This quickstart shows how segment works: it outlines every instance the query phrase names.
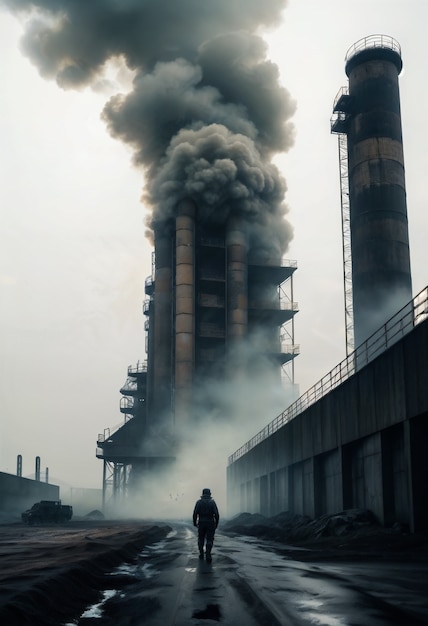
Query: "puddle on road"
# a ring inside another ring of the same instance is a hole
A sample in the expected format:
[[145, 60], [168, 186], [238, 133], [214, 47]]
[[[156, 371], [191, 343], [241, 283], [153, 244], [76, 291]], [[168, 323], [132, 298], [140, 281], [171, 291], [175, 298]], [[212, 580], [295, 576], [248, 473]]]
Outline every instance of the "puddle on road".
[[[311, 624], [318, 626], [344, 626], [345, 622], [341, 619], [330, 615], [323, 614], [321, 607], [322, 607], [324, 603], [321, 600], [311, 599], [310, 600], [300, 601], [299, 603], [300, 607], [304, 609], [304, 616], [308, 618]], [[312, 611], [307, 611], [307, 609], [312, 609]], [[318, 612], [313, 612], [314, 609]]]
[[[113, 581], [115, 576], [127, 575], [136, 581], [143, 578], [147, 580], [152, 578], [161, 572], [154, 568], [152, 564], [147, 562], [138, 562], [135, 564], [122, 564], [107, 574]], [[121, 592], [114, 589], [102, 590], [102, 600], [88, 607], [81, 615], [77, 621], [65, 623], [64, 626], [76, 626], [82, 618], [99, 619], [103, 617], [103, 608], [106, 602]], [[166, 545], [167, 539], [175, 536], [178, 532], [174, 530], [167, 534], [165, 539], [153, 544], [148, 545], [138, 554], [138, 558], [143, 560], [154, 554], [158, 555], [167, 552]]]
[[321, 615], [318, 613], [308, 613], [307, 616], [310, 620], [310, 623], [319, 626], [343, 626], [346, 624], [341, 619], [332, 617], [327, 615]]
[[77, 621], [69, 622], [65, 623], [64, 626], [75, 626], [79, 623], [80, 619], [86, 618], [93, 619], [98, 619], [102, 618], [103, 610], [103, 605], [110, 599], [117, 595], [119, 591], [111, 589], [112, 590], [104, 590], [102, 600], [97, 603], [92, 605], [85, 610]]
[[93, 605], [86, 610], [82, 613], [81, 618], [102, 618], [102, 608], [106, 601], [114, 596], [118, 593], [117, 590], [104, 590], [103, 595], [103, 599], [98, 603]]
[[216, 604], [208, 604], [205, 609], [198, 611], [194, 611], [192, 617], [199, 619], [207, 619], [217, 621], [221, 621], [221, 614], [219, 606]]
[[146, 563], [142, 564], [131, 565], [125, 564], [121, 565], [111, 572], [110, 571], [107, 575], [112, 577], [119, 576], [124, 574], [136, 579], [142, 577], [146, 579], [150, 579], [160, 572], [154, 568], [152, 564]]

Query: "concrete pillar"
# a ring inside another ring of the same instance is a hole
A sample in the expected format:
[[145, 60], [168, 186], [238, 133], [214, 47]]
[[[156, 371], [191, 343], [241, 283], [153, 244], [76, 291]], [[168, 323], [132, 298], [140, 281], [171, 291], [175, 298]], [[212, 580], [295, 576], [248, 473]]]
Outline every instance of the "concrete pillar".
[[175, 306], [175, 423], [178, 430], [190, 420], [192, 409], [192, 392], [194, 369], [195, 341], [195, 261], [194, 257], [195, 221], [196, 208], [192, 200], [181, 201], [177, 208], [176, 227], [176, 249]]
[[413, 495], [413, 484], [412, 461], [412, 452], [410, 428], [410, 424], [409, 420], [405, 420], [403, 424], [404, 452], [407, 475], [407, 486], [409, 497], [409, 526], [410, 532], [414, 533], [416, 532], [414, 496]]
[[409, 490], [410, 498], [409, 507], [411, 512], [410, 523], [410, 528], [411, 532], [418, 532], [426, 530], [428, 526], [428, 501], [426, 495], [426, 487], [428, 480], [428, 458], [426, 452], [426, 443], [428, 436], [428, 428], [427, 413], [423, 413], [422, 415], [404, 422], [405, 442], [409, 472]]
[[281, 512], [278, 507], [278, 498], [276, 486], [276, 474], [273, 470], [269, 474], [269, 492], [268, 490], [269, 496], [268, 500], [269, 510], [269, 516], [272, 516], [276, 514]]
[[315, 499], [314, 476], [314, 457], [305, 460], [302, 465], [303, 475], [303, 508], [304, 514], [312, 518], [316, 517], [315, 516]]

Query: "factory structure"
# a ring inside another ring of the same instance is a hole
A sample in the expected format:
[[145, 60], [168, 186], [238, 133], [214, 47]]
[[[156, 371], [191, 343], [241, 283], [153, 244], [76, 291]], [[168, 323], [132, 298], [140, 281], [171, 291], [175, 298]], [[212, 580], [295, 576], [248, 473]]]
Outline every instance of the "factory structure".
[[[228, 516], [245, 511], [272, 515], [285, 511], [315, 517], [349, 508], [368, 508], [382, 524], [402, 523], [414, 531], [428, 527], [428, 511], [422, 486], [428, 481], [428, 463], [423, 444], [428, 435], [428, 320], [428, 293], [426, 289], [412, 299], [412, 291], [399, 89], [402, 61], [399, 43], [387, 35], [374, 35], [360, 40], [350, 48], [344, 62], [349, 85], [341, 88], [333, 104], [331, 131], [338, 137], [342, 223], [346, 345], [346, 359], [229, 457], [227, 469]], [[221, 400], [209, 393], [211, 383], [251, 377], [257, 385], [262, 373], [279, 384], [282, 376], [292, 388], [294, 384], [294, 359], [300, 350], [294, 343], [294, 316], [298, 308], [293, 297], [293, 275], [297, 264], [253, 248], [245, 222], [233, 214], [220, 223], [205, 217], [191, 198], [179, 202], [174, 218], [154, 225], [154, 258], [152, 275], [146, 282], [147, 361], [129, 368], [121, 405], [126, 421], [118, 430], [99, 435], [97, 455], [104, 463], [103, 487], [104, 499], [124, 495], [140, 480], [172, 464], [189, 427], [197, 423], [199, 412], [221, 410]]]
[[[299, 308], [294, 300], [293, 278], [298, 263], [283, 258], [280, 245], [263, 246], [253, 230], [264, 226], [250, 223], [239, 211], [227, 211], [220, 220], [190, 197], [179, 200], [173, 213], [152, 223], [154, 246], [152, 272], [145, 282], [146, 359], [128, 367], [126, 380], [119, 392], [123, 425], [98, 435], [96, 456], [103, 461], [103, 504], [114, 503], [142, 488], [150, 477], [172, 469], [189, 434], [200, 426], [201, 413], [214, 419], [225, 412], [221, 387], [245, 381], [257, 389], [267, 384], [284, 389], [284, 396], [295, 400], [229, 457], [227, 468], [228, 516], [244, 511], [272, 515], [285, 511], [314, 517], [353, 508], [370, 509], [382, 525], [400, 523], [414, 532], [428, 529], [428, 506], [425, 493], [428, 480], [428, 459], [425, 448], [428, 435], [428, 287], [412, 298], [412, 291], [399, 89], [402, 61], [399, 43], [385, 35], [373, 35], [355, 43], [344, 58], [348, 85], [340, 89], [334, 101], [330, 129], [338, 138], [342, 222], [346, 349], [346, 358], [299, 398], [294, 379], [294, 360], [300, 351], [294, 340], [294, 317]], [[59, 487], [40, 481], [40, 460], [36, 461], [36, 481], [22, 478], [22, 460], [18, 456], [17, 475], [1, 474], [0, 507], [18, 508], [37, 497], [58, 499]]]
[[222, 408], [218, 385], [225, 381], [253, 380], [256, 385], [261, 378], [277, 386], [284, 385], [294, 396], [294, 359], [300, 350], [294, 343], [294, 316], [298, 309], [293, 297], [293, 275], [297, 267], [297, 262], [259, 253], [252, 249], [244, 221], [233, 215], [221, 224], [201, 217], [198, 207], [191, 199], [179, 202], [175, 217], [154, 225], [153, 269], [145, 284], [147, 299], [144, 304], [147, 360], [129, 368], [127, 380], [121, 389], [122, 398], [120, 407], [125, 417], [123, 425], [113, 433], [107, 430], [97, 438], [97, 457], [103, 460], [103, 489], [105, 502], [123, 497], [134, 488], [141, 489], [152, 474], [171, 467], [189, 431], [195, 426], [201, 413], [215, 416]]
[[338, 135], [342, 212], [347, 358], [229, 457], [227, 476], [229, 515], [244, 511], [273, 515], [286, 510], [314, 518], [352, 508], [369, 509], [383, 525], [401, 524], [414, 532], [428, 528], [428, 508], [425, 492], [428, 475], [428, 463], [425, 446], [428, 434], [428, 289], [412, 299], [407, 214], [398, 78], [402, 67], [400, 46], [393, 38], [374, 34], [357, 42], [346, 54], [345, 69], [350, 84], [340, 90], [334, 102], [331, 130]]

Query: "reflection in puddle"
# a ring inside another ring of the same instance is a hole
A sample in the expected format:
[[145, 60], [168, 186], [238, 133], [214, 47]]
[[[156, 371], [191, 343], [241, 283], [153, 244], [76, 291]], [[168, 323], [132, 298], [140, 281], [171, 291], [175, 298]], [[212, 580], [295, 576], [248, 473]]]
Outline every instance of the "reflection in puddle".
[[[315, 599], [304, 600], [299, 603], [305, 612], [305, 617], [309, 619], [311, 624], [319, 626], [342, 626], [346, 623], [340, 618], [336, 617], [325, 614], [324, 615], [320, 609], [324, 604], [321, 600]], [[306, 609], [314, 609], [318, 611], [316, 613], [311, 611], [306, 613]]]
[[313, 599], [314, 600], [301, 601], [300, 604], [305, 608], [313, 608], [313, 609], [321, 607], [323, 603], [322, 601]]
[[113, 597], [117, 594], [117, 590], [103, 590], [103, 599], [98, 603], [91, 606], [82, 613], [81, 618], [102, 618], [102, 607], [107, 600]]
[[320, 626], [343, 626], [344, 622], [339, 618], [334, 617], [326, 615], [321, 615], [317, 613], [309, 613], [308, 616], [311, 620], [311, 623], [316, 624]]
[[[139, 578], [150, 579], [160, 573], [159, 571], [154, 568], [152, 564], [145, 562], [130, 565], [125, 563], [117, 567], [107, 575], [113, 577], [123, 575], [127, 575], [137, 579]], [[102, 600], [96, 604], [92, 605], [85, 610], [80, 617], [80, 619], [84, 618], [99, 619], [103, 617], [103, 606], [107, 601], [119, 593], [116, 589], [103, 590]], [[164, 540], [146, 547], [140, 552], [139, 556], [140, 560], [149, 557], [154, 553], [158, 554], [166, 551], [166, 542]], [[176, 531], [172, 531], [168, 535], [168, 537], [176, 535]], [[71, 622], [64, 626], [72, 626], [77, 622]]]
[[342, 626], [346, 623], [339, 618], [327, 615], [323, 615], [322, 613], [314, 613], [310, 612], [306, 614], [305, 613], [305, 617], [309, 618], [311, 624], [319, 626]]

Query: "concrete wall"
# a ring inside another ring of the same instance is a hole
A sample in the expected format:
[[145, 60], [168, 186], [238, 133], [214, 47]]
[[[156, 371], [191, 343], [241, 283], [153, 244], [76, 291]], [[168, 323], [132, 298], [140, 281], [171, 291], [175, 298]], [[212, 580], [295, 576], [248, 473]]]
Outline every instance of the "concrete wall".
[[428, 478], [428, 456], [426, 449], [428, 438], [428, 320], [417, 326], [401, 340], [326, 396], [229, 466], [227, 470], [228, 494], [228, 515], [246, 511], [270, 515], [287, 510], [313, 517], [347, 508], [368, 508], [375, 514], [380, 522], [389, 525], [396, 521], [407, 524], [414, 531], [428, 528], [428, 500], [425, 495]]
[[0, 472], [0, 512], [4, 513], [19, 514], [40, 500], [58, 500], [60, 491], [58, 486], [38, 481], [28, 479], [5, 473]]

